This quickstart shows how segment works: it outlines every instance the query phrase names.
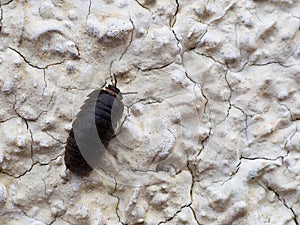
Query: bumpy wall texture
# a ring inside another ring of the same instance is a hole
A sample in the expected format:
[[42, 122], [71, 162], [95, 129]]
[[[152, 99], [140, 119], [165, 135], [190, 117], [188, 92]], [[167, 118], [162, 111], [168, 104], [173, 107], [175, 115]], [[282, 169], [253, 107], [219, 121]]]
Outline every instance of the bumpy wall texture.
[[[7, 225], [23, 224], [47, 225], [88, 224], [94, 225], [139, 224], [151, 225], [166, 224], [213, 225], [238, 224], [300, 224], [300, 46], [300, 0], [219, 0], [215, 1], [175, 0], [75, 0], [71, 1], [53, 0], [38, 1], [32, 0], [0, 0], [0, 186], [0, 223]], [[64, 148], [71, 125], [85, 98], [93, 90], [101, 88], [105, 83], [109, 83], [112, 75], [116, 76], [121, 92], [135, 92], [124, 96], [125, 111], [116, 136], [101, 158], [100, 167], [86, 177], [81, 177], [67, 171], [63, 162]]]

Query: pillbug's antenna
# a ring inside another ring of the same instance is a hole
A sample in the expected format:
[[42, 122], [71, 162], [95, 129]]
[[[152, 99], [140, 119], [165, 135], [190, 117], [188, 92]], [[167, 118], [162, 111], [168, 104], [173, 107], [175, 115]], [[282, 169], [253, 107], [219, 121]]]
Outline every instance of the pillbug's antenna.
[[117, 85], [117, 80], [115, 74], [113, 74], [114, 78], [114, 87], [118, 86]]
[[117, 80], [115, 74], [111, 75], [110, 76], [112, 86], [116, 87], [117, 83]]
[[111, 84], [114, 86], [113, 84], [114, 84], [112, 75], [110, 73]]
[[122, 95], [133, 94], [138, 94], [138, 92], [122, 92], [121, 91]]

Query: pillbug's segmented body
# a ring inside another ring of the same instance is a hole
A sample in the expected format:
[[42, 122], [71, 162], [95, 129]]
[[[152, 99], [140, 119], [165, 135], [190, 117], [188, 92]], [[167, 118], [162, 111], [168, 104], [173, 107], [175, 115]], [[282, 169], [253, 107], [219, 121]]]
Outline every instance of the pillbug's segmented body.
[[97, 165], [97, 161], [108, 145], [113, 136], [115, 135], [114, 130], [116, 129], [117, 123], [121, 118], [123, 113], [124, 107], [122, 100], [122, 95], [119, 89], [109, 84], [108, 86], [100, 90], [96, 90], [90, 93], [87, 99], [82, 106], [75, 120], [72, 125], [72, 128], [69, 134], [65, 148], [65, 155], [64, 159], [67, 168], [79, 175], [87, 175]]

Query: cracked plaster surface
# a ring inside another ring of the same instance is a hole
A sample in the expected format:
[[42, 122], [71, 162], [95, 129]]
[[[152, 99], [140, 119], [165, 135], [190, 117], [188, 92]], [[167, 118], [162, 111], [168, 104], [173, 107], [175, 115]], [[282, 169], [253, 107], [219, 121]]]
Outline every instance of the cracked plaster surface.
[[[0, 208], [1, 224], [51, 224], [55, 225], [80, 224], [143, 224], [147, 225], [168, 224], [223, 224], [300, 224], [300, 211], [300, 133], [299, 51], [300, 3], [292, 0], [256, 1], [121, 0], [86, 0], [67, 2], [54, 0], [40, 1], [24, 1], [0, 0], [0, 175]], [[88, 93], [109, 83], [112, 73], [116, 76], [121, 92], [133, 92], [124, 96], [125, 110], [117, 135], [112, 141], [103, 159], [103, 166], [86, 177], [80, 177], [66, 171], [63, 159], [65, 143], [73, 120]]]

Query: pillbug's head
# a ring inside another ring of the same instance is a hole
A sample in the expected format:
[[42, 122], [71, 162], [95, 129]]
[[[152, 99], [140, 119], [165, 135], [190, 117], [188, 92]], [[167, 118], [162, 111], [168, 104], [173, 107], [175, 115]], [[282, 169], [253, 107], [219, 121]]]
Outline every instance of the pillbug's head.
[[111, 85], [108, 85], [107, 89], [111, 90], [113, 92], [119, 97], [122, 99], [123, 98], [122, 95], [121, 91], [116, 87]]

